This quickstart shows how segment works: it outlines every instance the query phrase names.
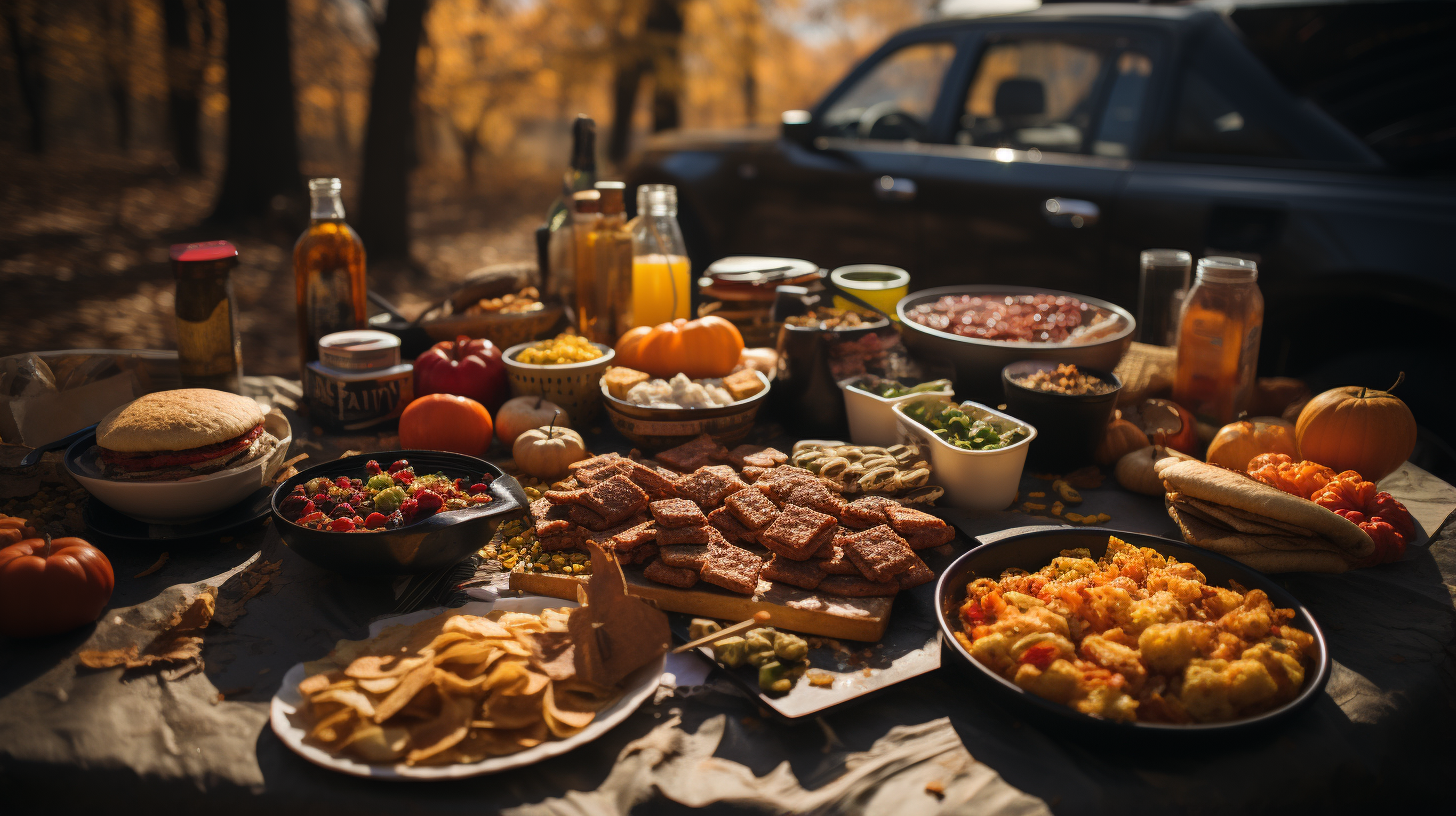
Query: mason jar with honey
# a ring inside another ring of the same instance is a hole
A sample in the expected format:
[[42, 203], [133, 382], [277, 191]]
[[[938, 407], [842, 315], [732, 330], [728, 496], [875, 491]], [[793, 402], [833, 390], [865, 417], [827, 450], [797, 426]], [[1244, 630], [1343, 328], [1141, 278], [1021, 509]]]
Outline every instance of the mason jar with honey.
[[1229, 257], [1212, 256], [1199, 259], [1194, 284], [1184, 300], [1180, 315], [1177, 345], [1177, 363], [1173, 395], [1174, 400], [1189, 410], [1201, 421], [1217, 426], [1233, 421], [1247, 409], [1255, 377], [1264, 309], [1263, 297], [1257, 285], [1257, 265], [1253, 261]]

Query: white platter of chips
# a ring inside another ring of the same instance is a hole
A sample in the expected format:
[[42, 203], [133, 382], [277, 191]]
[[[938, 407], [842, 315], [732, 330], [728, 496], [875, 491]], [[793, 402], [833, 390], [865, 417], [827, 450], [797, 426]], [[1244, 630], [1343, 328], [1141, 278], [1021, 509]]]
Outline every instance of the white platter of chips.
[[[666, 655], [660, 655], [627, 676], [619, 685], [621, 696], [598, 712], [586, 727], [573, 735], [560, 739], [550, 739], [520, 751], [475, 762], [443, 765], [410, 765], [405, 763], [371, 764], [352, 756], [332, 753], [306, 740], [308, 730], [299, 713], [304, 701], [298, 685], [307, 677], [305, 663], [296, 664], [285, 675], [271, 705], [271, 725], [278, 737], [293, 751], [314, 764], [354, 776], [391, 780], [427, 780], [454, 779], [494, 773], [526, 766], [570, 751], [601, 736], [626, 719], [653, 694], [666, 667]], [[386, 627], [419, 623], [447, 611], [458, 614], [482, 616], [491, 612], [515, 612], [538, 614], [547, 609], [578, 606], [573, 602], [537, 596], [505, 598], [492, 602], [473, 602], [452, 610], [436, 608], [378, 620], [371, 624], [368, 636], [375, 637]]]

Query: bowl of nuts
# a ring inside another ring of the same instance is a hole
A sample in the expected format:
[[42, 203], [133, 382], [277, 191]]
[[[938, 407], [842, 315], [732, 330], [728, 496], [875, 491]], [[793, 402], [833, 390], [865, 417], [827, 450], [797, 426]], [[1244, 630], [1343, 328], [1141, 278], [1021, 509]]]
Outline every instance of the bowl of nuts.
[[1076, 467], [1090, 463], [1112, 417], [1122, 383], [1114, 373], [1063, 362], [1038, 360], [1025, 360], [1007, 365], [1002, 371], [1003, 388], [1008, 411], [1041, 429], [1042, 439], [1031, 453], [1031, 461], [1039, 467], [1053, 468]]

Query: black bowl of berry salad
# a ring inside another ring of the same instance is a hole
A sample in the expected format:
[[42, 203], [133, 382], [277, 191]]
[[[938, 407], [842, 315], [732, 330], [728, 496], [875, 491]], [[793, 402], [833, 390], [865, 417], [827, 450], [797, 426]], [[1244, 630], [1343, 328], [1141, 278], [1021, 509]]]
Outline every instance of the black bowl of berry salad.
[[487, 461], [462, 454], [420, 450], [398, 450], [351, 456], [313, 466], [285, 480], [273, 493], [272, 508], [277, 528], [286, 545], [308, 560], [335, 572], [359, 574], [397, 574], [427, 572], [459, 562], [488, 543], [501, 523], [527, 513], [528, 501], [518, 482]]

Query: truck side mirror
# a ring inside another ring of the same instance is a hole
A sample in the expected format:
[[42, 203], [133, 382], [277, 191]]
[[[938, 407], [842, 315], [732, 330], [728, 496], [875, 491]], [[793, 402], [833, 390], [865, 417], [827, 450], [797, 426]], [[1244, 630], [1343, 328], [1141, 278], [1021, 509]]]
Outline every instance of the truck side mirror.
[[815, 136], [815, 131], [812, 114], [805, 110], [790, 110], [783, 113], [781, 119], [781, 135], [785, 140], [799, 145], [807, 149], [812, 149]]

